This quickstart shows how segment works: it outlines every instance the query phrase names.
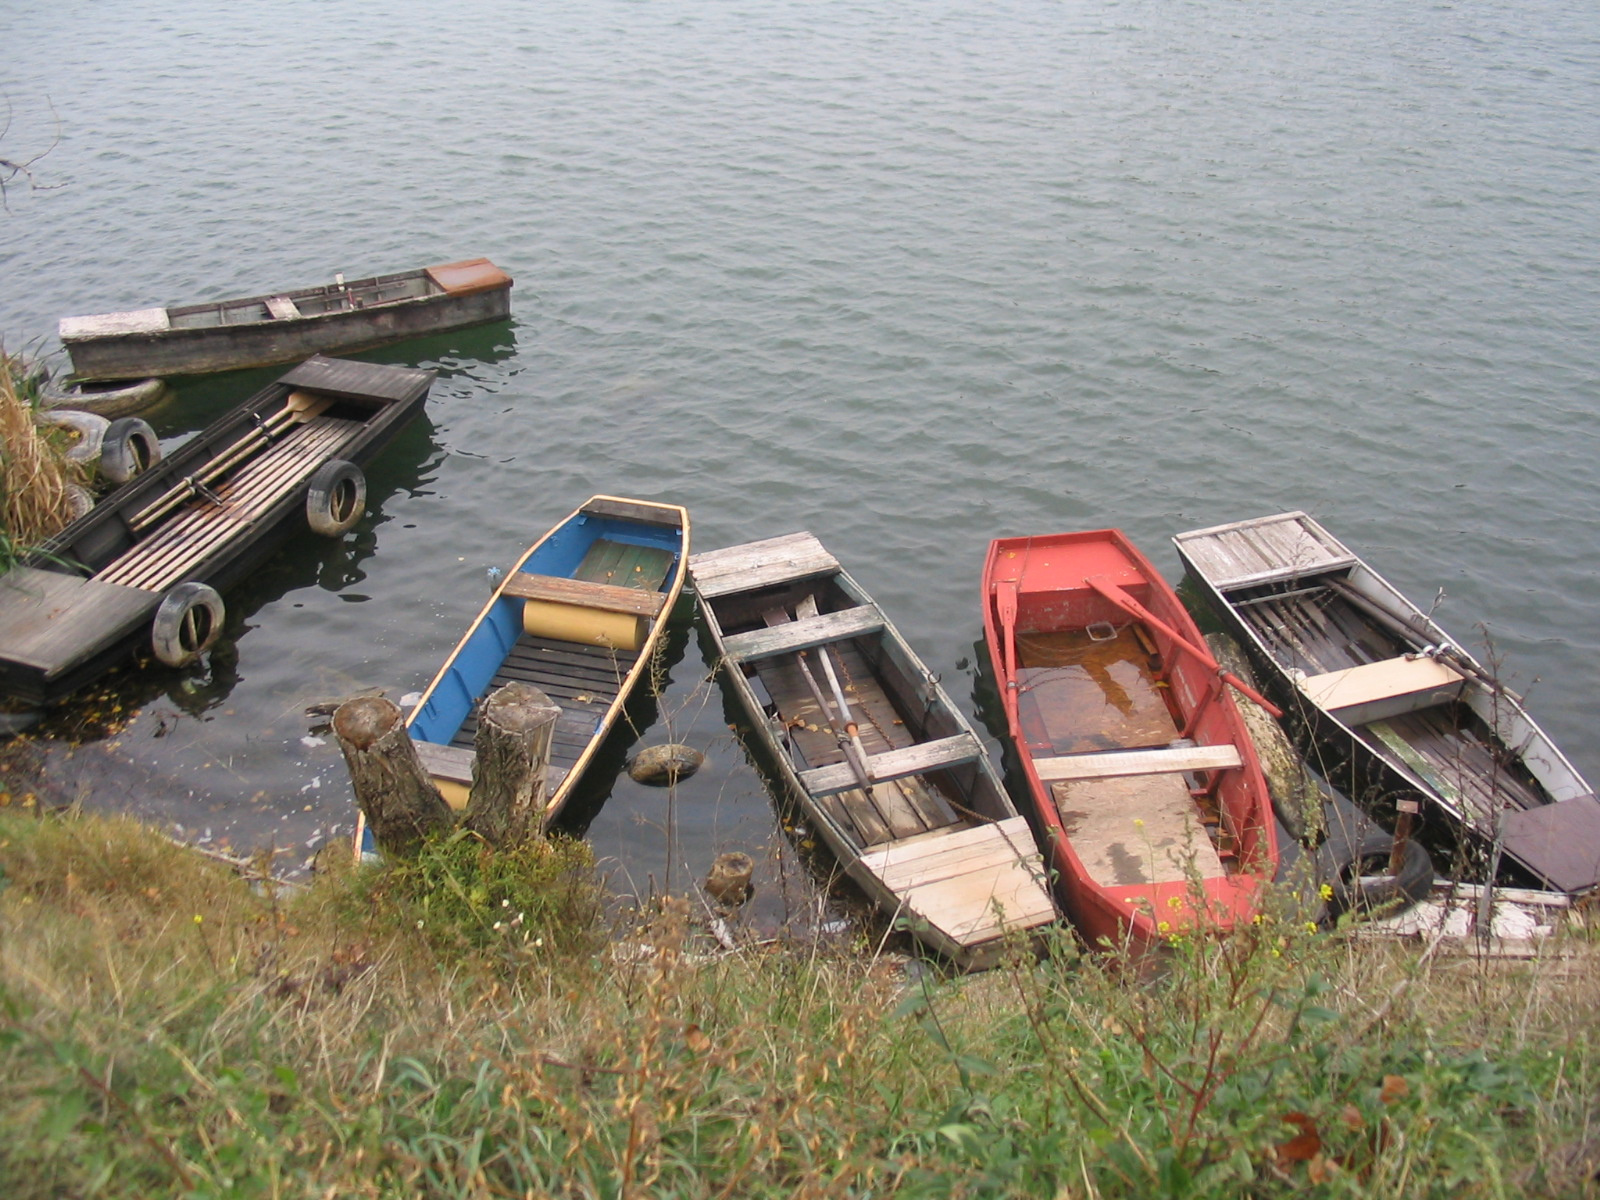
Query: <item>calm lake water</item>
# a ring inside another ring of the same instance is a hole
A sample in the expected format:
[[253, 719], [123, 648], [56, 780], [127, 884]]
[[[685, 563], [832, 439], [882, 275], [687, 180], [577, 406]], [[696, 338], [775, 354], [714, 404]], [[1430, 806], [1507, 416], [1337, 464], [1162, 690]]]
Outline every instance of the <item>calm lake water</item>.
[[[217, 845], [304, 847], [350, 827], [353, 805], [336, 745], [308, 734], [304, 705], [379, 686], [395, 699], [422, 687], [484, 598], [486, 576], [595, 491], [686, 503], [699, 549], [810, 528], [858, 575], [959, 699], [972, 703], [981, 557], [992, 536], [1119, 525], [1176, 579], [1171, 533], [1285, 508], [1309, 509], [1424, 606], [1443, 587], [1440, 620], [1467, 641], [1487, 630], [1511, 680], [1582, 770], [1600, 778], [1590, 707], [1600, 668], [1595, 510], [1600, 494], [1600, 187], [1600, 7], [1578, 0], [1231, 4], [1219, 0], [895, 5], [846, 0], [270, 4], [7, 1], [0, 12], [0, 86], [14, 112], [0, 155], [21, 158], [62, 140], [34, 169], [50, 192], [12, 187], [0, 223], [0, 333], [9, 349], [49, 350], [58, 316], [248, 294], [486, 254], [516, 276], [513, 323], [405, 345], [370, 357], [439, 369], [427, 415], [373, 466], [371, 512], [342, 544], [302, 538], [230, 599], [231, 629], [208, 674], [148, 676], [120, 701], [142, 706], [125, 729], [50, 760], [61, 792], [135, 810]], [[623, 887], [682, 886], [725, 848], [761, 857], [767, 918], [794, 907], [769, 799], [733, 739], [688, 630], [650, 741], [681, 738], [708, 751], [710, 766], [675, 794], [601, 779], [586, 828]], [[276, 373], [256, 372], [190, 384], [150, 419], [174, 444]]]

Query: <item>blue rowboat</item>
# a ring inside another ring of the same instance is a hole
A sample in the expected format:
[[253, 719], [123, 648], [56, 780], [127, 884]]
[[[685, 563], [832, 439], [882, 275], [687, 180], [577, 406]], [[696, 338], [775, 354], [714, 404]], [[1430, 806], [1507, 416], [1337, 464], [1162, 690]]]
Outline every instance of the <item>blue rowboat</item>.
[[452, 807], [464, 808], [471, 785], [479, 702], [508, 682], [521, 681], [541, 689], [561, 708], [548, 761], [547, 792], [541, 830], [559, 814], [649, 667], [685, 581], [690, 528], [687, 510], [679, 506], [602, 495], [591, 498], [531, 547], [506, 576], [428, 686], [407, 722], [424, 767]]

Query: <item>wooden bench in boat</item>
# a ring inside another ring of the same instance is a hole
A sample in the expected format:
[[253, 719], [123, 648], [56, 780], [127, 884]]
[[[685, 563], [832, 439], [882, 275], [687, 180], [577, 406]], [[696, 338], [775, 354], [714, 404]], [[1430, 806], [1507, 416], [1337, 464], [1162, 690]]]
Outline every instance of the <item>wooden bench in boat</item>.
[[[976, 760], [981, 755], [981, 748], [974, 735], [963, 733], [953, 736], [871, 755], [866, 760], [866, 770], [873, 783], [890, 781]], [[839, 763], [799, 772], [801, 782], [812, 796], [824, 796], [853, 789], [860, 786], [849, 763]]]
[[162, 592], [191, 575], [208, 557], [224, 548], [229, 539], [264, 516], [285, 495], [303, 486], [313, 473], [362, 428], [361, 422], [319, 416], [300, 426], [237, 469], [231, 477], [211, 487], [220, 503], [200, 498], [153, 527], [152, 532], [94, 576], [98, 581]]
[[265, 303], [270, 316], [276, 320], [294, 320], [302, 318], [302, 313], [292, 298], [282, 295], [268, 298]]
[[1315, 704], [1353, 725], [1376, 721], [1440, 704], [1459, 696], [1465, 677], [1449, 666], [1426, 656], [1392, 658], [1301, 678], [1297, 686]]
[[913, 840], [897, 842], [866, 851], [860, 861], [901, 899], [904, 908], [937, 926], [959, 944], [970, 945], [1005, 935], [1008, 930], [1030, 928], [1051, 921], [1056, 914], [1046, 888], [1039, 886], [1045, 871], [1025, 819], [1019, 816], [996, 822], [944, 829]]
[[1103, 888], [1178, 882], [1188, 878], [1191, 871], [1206, 879], [1225, 875], [1221, 859], [1202, 823], [1199, 810], [1181, 774], [1165, 772], [1143, 776], [1086, 777], [1053, 783], [1052, 792], [1066, 836], [1091, 878]]
[[800, 532], [719, 550], [704, 552], [691, 556], [690, 569], [698, 594], [707, 599], [732, 593], [754, 591], [803, 579], [831, 575], [841, 570], [837, 560], [810, 532]]
[[1216, 745], [1131, 750], [1034, 759], [1034, 766], [1040, 780], [1045, 783], [1092, 779], [1237, 768], [1243, 764], [1237, 747], [1230, 744]]
[[[464, 798], [465, 790], [471, 787], [476, 753], [470, 748], [416, 741], [414, 745], [423, 768], [436, 783], [456, 785], [445, 789], [446, 799], [454, 803], [456, 798]], [[565, 777], [567, 769], [552, 762], [546, 762], [546, 793], [555, 790]]]
[[886, 626], [882, 613], [874, 605], [860, 605], [830, 613], [803, 617], [768, 628], [729, 636], [724, 643], [727, 655], [733, 661], [744, 662], [796, 652], [881, 631]]
[[[659, 613], [666, 599], [666, 595], [658, 590], [648, 591], [638, 587], [592, 582], [580, 579], [548, 576], [519, 571], [513, 573], [503, 586], [502, 594], [511, 597], [546, 601], [652, 618]], [[661, 584], [659, 579], [654, 581], [657, 588]]]

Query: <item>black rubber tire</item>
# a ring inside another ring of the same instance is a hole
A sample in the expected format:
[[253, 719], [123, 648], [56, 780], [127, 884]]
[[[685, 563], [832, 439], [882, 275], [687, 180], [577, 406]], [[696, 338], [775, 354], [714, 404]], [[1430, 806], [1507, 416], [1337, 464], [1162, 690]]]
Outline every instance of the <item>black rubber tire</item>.
[[124, 417], [111, 422], [103, 437], [100, 461], [100, 473], [110, 482], [117, 485], [126, 483], [160, 461], [162, 457], [161, 446], [151, 426], [140, 417]]
[[1413, 838], [1407, 841], [1399, 873], [1388, 874], [1394, 839], [1382, 829], [1370, 828], [1362, 835], [1358, 845], [1352, 849], [1347, 839], [1331, 838], [1319, 853], [1320, 876], [1333, 892], [1327, 906], [1330, 920], [1345, 912], [1401, 911], [1427, 896], [1432, 886], [1435, 870], [1426, 848]]
[[347, 460], [331, 459], [318, 468], [308, 483], [306, 498], [306, 512], [308, 523], [313, 532], [326, 537], [339, 537], [353, 527], [365, 512], [366, 482], [360, 468]]
[[189, 580], [170, 589], [159, 606], [152, 621], [152, 650], [161, 662], [172, 667], [185, 667], [211, 647], [221, 634], [225, 613], [223, 601], [216, 591], [207, 584]]

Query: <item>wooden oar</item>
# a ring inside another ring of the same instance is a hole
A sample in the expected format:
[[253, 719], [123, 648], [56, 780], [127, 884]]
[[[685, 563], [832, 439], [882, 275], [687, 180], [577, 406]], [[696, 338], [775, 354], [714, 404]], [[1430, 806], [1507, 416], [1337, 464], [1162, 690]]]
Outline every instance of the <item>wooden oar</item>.
[[1167, 636], [1176, 646], [1196, 659], [1208, 670], [1255, 703], [1275, 718], [1282, 718], [1282, 711], [1235, 675], [1223, 668], [1209, 651], [1190, 642], [1170, 626], [1155, 616], [1119, 586], [1108, 581], [1102, 576], [1089, 576], [1083, 581], [1104, 598], [1146, 624]]
[[1020, 730], [1019, 705], [1016, 671], [1016, 625], [1018, 613], [1018, 586], [1015, 580], [999, 580], [994, 584], [995, 606], [1002, 630], [1004, 666], [1006, 678], [1000, 682], [1003, 704], [1012, 719], [1013, 727]]
[[[870, 773], [867, 769], [867, 756], [860, 739], [858, 725], [854, 718], [836, 673], [829, 648], [825, 646], [819, 646], [818, 654], [843, 720], [845, 732], [860, 764], [859, 774], [870, 793]], [[819, 615], [815, 596], [811, 593], [796, 605], [796, 616], [801, 617], [810, 617]]]
[[209, 485], [258, 450], [270, 444], [276, 435], [294, 425], [308, 422], [328, 408], [332, 399], [296, 390], [288, 396], [283, 409], [260, 422], [198, 472], [186, 477], [128, 520], [130, 529], [136, 532], [150, 525], [192, 497], [208, 495]]
[[[872, 786], [864, 757], [856, 756], [840, 721], [836, 718], [810, 668], [806, 651], [796, 651], [797, 665], [817, 707], [833, 732], [845, 759], [860, 786], [870, 798], [872, 794]], [[790, 618], [786, 610], [780, 607], [762, 611], [763, 620], [769, 627], [788, 622]], [[809, 612], [803, 611], [804, 602], [796, 608], [797, 615], [816, 615], [815, 598], [809, 597]]]

